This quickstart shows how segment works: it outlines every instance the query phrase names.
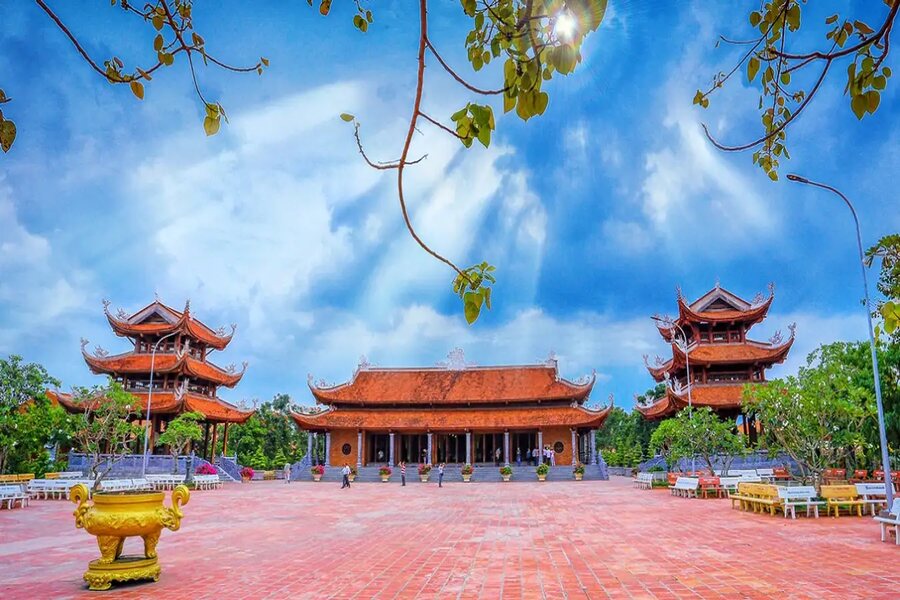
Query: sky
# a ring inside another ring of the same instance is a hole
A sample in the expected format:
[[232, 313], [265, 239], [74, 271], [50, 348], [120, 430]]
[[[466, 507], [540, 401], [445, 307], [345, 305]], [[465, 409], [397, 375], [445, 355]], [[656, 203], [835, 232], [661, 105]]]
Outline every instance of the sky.
[[[211, 326], [238, 325], [232, 344], [210, 358], [219, 364], [250, 362], [241, 384], [219, 395], [232, 403], [250, 403], [288, 392], [298, 404], [312, 404], [307, 377], [331, 383], [348, 381], [362, 358], [377, 366], [431, 366], [460, 346], [471, 365], [525, 364], [557, 357], [561, 374], [571, 380], [597, 372], [592, 402], [632, 407], [634, 395], [653, 386], [641, 356], [667, 353], [650, 316], [676, 311], [676, 285], [692, 301], [717, 283], [748, 300], [774, 282], [777, 294], [768, 318], [751, 332], [761, 341], [797, 322], [797, 339], [787, 362], [770, 370], [770, 378], [793, 373], [820, 343], [866, 338], [858, 262], [850, 213], [835, 197], [783, 180], [772, 184], [748, 155], [720, 153], [702, 137], [701, 120], [726, 142], [743, 142], [759, 135], [756, 92], [737, 78], [704, 112], [690, 104], [695, 91], [734, 63], [736, 50], [716, 46], [716, 36], [747, 37], [746, 17], [758, 2], [612, 1], [604, 23], [586, 42], [583, 62], [571, 76], [553, 78], [547, 113], [526, 123], [496, 106], [497, 128], [491, 147], [466, 149], [445, 133], [423, 124], [413, 149], [428, 158], [407, 171], [411, 219], [428, 244], [464, 266], [486, 260], [498, 267], [492, 308], [470, 327], [450, 286], [453, 273], [421, 251], [403, 228], [393, 172], [374, 171], [362, 161], [341, 111], [357, 115], [368, 154], [379, 160], [397, 158], [408, 122], [414, 92], [417, 17], [406, 2], [374, 3], [375, 21], [365, 36], [352, 27], [349, 5], [323, 19], [304, 2], [196, 3], [193, 19], [211, 54], [240, 65], [268, 57], [271, 66], [261, 77], [198, 69], [205, 95], [222, 102], [231, 120], [215, 138], [203, 135], [202, 111], [183, 60], [156, 74], [140, 102], [123, 86], [110, 86], [88, 67], [54, 24], [31, 2], [0, 6], [0, 86], [13, 101], [2, 107], [19, 128], [13, 151], [0, 157], [0, 356], [18, 354], [46, 366], [64, 387], [99, 383], [80, 357], [80, 338], [116, 354], [130, 348], [108, 328], [101, 300], [132, 313], [158, 297], [178, 310], [190, 299], [193, 314]], [[893, 175], [900, 158], [900, 99], [891, 81], [877, 113], [858, 123], [843, 95], [843, 64], [789, 134], [791, 157], [782, 168], [844, 189], [856, 203], [866, 245], [900, 229]], [[114, 7], [51, 3], [93, 57], [145, 64], [152, 59], [152, 30]], [[502, 76], [493, 66], [473, 75], [465, 60], [466, 19], [456, 1], [431, 0], [431, 38], [447, 60], [477, 84], [496, 87]], [[474, 97], [429, 63], [423, 106], [442, 121]], [[819, 42], [825, 17], [810, 8], [804, 19], [815, 33], [792, 42], [797, 51]], [[835, 2], [829, 9], [860, 16], [860, 2]], [[874, 25], [887, 9], [871, 2], [862, 15]]]

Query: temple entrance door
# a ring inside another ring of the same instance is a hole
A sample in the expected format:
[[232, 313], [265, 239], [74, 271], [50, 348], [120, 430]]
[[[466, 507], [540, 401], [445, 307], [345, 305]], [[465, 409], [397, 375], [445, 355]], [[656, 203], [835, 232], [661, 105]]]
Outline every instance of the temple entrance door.
[[500, 448], [501, 456], [501, 463], [503, 460], [503, 443], [504, 433], [474, 433], [473, 463], [496, 464], [496, 450]]
[[366, 452], [367, 463], [387, 463], [390, 457], [389, 438], [389, 434], [368, 433], [366, 437], [368, 442]]
[[414, 463], [423, 462], [427, 453], [427, 434], [401, 434], [399, 437], [399, 452], [395, 462], [404, 461], [408, 463]]
[[465, 434], [435, 434], [434, 439], [435, 443], [436, 463], [465, 463], [465, 459], [466, 443]]
[[517, 459], [517, 452], [521, 450], [521, 458], [522, 464], [528, 464], [531, 458], [531, 453], [537, 446], [537, 431], [517, 431], [510, 433], [510, 463], [515, 463]]

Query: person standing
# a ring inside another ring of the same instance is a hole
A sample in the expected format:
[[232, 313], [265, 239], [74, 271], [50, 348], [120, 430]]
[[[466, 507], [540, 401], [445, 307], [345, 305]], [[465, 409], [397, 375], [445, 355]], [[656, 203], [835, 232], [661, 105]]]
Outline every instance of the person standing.
[[517, 446], [516, 455], [516, 460], [517, 466], [521, 466], [522, 461], [522, 457], [521, 448]]
[[287, 485], [290, 481], [291, 473], [291, 467], [289, 463], [286, 463], [283, 468], [283, 475], [284, 481]]
[[406, 485], [406, 465], [405, 461], [401, 461], [400, 463], [401, 485], [404, 486]]
[[549, 451], [550, 465], [552, 466], [556, 466], [556, 452], [554, 448], [550, 448]]
[[501, 450], [498, 446], [495, 451], [495, 463], [498, 467], [500, 465], [501, 455]]
[[534, 466], [537, 466], [539, 462], [539, 451], [537, 447], [535, 447], [532, 452], [532, 459]]
[[351, 470], [349, 464], [345, 462], [345, 464], [341, 471], [342, 475], [342, 484], [341, 489], [348, 488], [350, 487], [349, 474], [350, 476]]
[[439, 487], [442, 487], [442, 483], [444, 472], [444, 463], [440, 463], [438, 466], [438, 475]]

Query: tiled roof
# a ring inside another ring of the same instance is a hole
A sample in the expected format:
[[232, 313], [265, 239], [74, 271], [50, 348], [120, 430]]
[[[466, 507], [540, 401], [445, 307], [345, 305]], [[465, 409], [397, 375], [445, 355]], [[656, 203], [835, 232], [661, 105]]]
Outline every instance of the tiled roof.
[[[720, 323], [741, 322], [748, 326], [764, 320], [774, 298], [774, 292], [770, 293], [769, 297], [758, 304], [753, 305], [722, 288], [716, 287], [705, 294], [695, 302], [689, 303], [679, 292], [678, 299], [679, 316], [676, 322], [681, 326], [690, 323]], [[703, 307], [710, 305], [710, 299], [722, 298], [725, 303], [732, 306], [732, 309], [720, 310], [707, 310]], [[670, 339], [670, 334], [661, 326], [660, 331], [664, 338]]]
[[530, 365], [524, 366], [445, 368], [441, 367], [400, 369], [366, 368], [358, 370], [350, 382], [332, 387], [319, 387], [310, 383], [310, 388], [317, 401], [323, 404], [354, 404], [361, 405], [384, 404], [416, 404], [420, 405], [506, 403], [531, 402], [554, 400], [568, 400], [585, 401], [593, 386], [594, 378], [583, 384], [573, 383], [560, 378], [555, 365]]
[[131, 352], [105, 357], [91, 355], [82, 348], [82, 354], [92, 372], [99, 374], [119, 374], [123, 373], [136, 374], [149, 374], [151, 370], [151, 361], [153, 361], [153, 372], [157, 375], [161, 373], [176, 373], [191, 376], [196, 379], [212, 382], [218, 385], [234, 387], [241, 379], [245, 371], [230, 373], [211, 363], [198, 360], [185, 353], [180, 356], [174, 353], [156, 354], [154, 358], [149, 354]]
[[467, 429], [491, 430], [514, 429], [531, 429], [553, 426], [599, 428], [611, 410], [612, 406], [597, 411], [571, 406], [549, 406], [545, 407], [521, 407], [457, 409], [387, 409], [333, 408], [315, 415], [293, 413], [293, 417], [300, 428], [309, 430], [346, 428], [372, 430], [459, 431]]
[[650, 420], [655, 420], [670, 417], [686, 405], [686, 402], [682, 403], [679, 397], [668, 394], [648, 406], [637, 406], [636, 409], [646, 418]]
[[[127, 318], [120, 318], [112, 315], [105, 306], [105, 312], [111, 326], [117, 335], [124, 337], [135, 337], [141, 335], [147, 335], [160, 336], [179, 331], [186, 336], [218, 350], [224, 349], [232, 339], [235, 329], [233, 325], [230, 335], [221, 335], [199, 321], [195, 320], [190, 312], [189, 303], [186, 303], [185, 310], [180, 312], [162, 303], [157, 300]], [[155, 313], [164, 321], [152, 322], [144, 320]]]
[[[758, 363], [765, 365], [767, 368], [776, 363], [784, 362], [794, 341], [793, 329], [791, 337], [785, 342], [776, 346], [769, 343], [750, 341], [743, 343], [706, 343], [693, 345], [689, 351], [689, 359], [692, 366], [716, 364], [720, 365]], [[659, 382], [664, 380], [666, 373], [673, 375], [685, 370], [684, 354], [674, 342], [672, 346], [673, 358], [657, 365], [651, 365], [645, 361], [648, 370], [653, 378]]]
[[[742, 392], [744, 383], [737, 384], [694, 384], [691, 390], [690, 398], [692, 406], [701, 407], [708, 406], [716, 410], [729, 409], [737, 409], [741, 407]], [[645, 408], [638, 405], [637, 409], [645, 418], [653, 420], [672, 416], [689, 404], [687, 390], [683, 390], [680, 394], [676, 393], [670, 388], [665, 396]]]
[[[217, 398], [212, 398], [189, 392], [182, 394], [170, 391], [153, 392], [152, 399], [151, 414], [180, 414], [184, 412], [196, 411], [203, 413], [208, 421], [215, 422], [230, 422], [243, 423], [256, 411], [244, 411]], [[48, 391], [47, 394], [52, 402], [56, 402], [70, 412], [75, 413], [84, 411], [84, 406], [74, 401], [70, 394]], [[147, 409], [148, 394], [144, 392], [131, 392], [136, 401], [136, 409], [142, 412]]]

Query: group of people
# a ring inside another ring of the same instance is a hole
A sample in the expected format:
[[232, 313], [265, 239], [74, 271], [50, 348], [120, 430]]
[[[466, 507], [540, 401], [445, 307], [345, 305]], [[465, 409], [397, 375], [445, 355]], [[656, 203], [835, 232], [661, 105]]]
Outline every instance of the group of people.
[[[527, 464], [536, 466], [541, 463], [545, 463], [555, 467], [556, 463], [556, 452], [551, 446], [547, 445], [542, 449], [535, 448], [531, 450], [525, 449], [525, 460]], [[516, 453], [516, 464], [521, 467], [523, 458], [521, 448], [517, 448]], [[499, 448], [497, 452], [499, 453]]]
[[[349, 477], [351, 473], [351, 469], [349, 463], [345, 463], [345, 464], [341, 471], [342, 475], [342, 484], [341, 489], [348, 488], [350, 487], [350, 482]], [[401, 461], [398, 466], [400, 471], [401, 483], [402, 487], [406, 485], [406, 472], [407, 464], [405, 461]], [[445, 464], [441, 463], [437, 466], [438, 480], [439, 487], [442, 487]]]

